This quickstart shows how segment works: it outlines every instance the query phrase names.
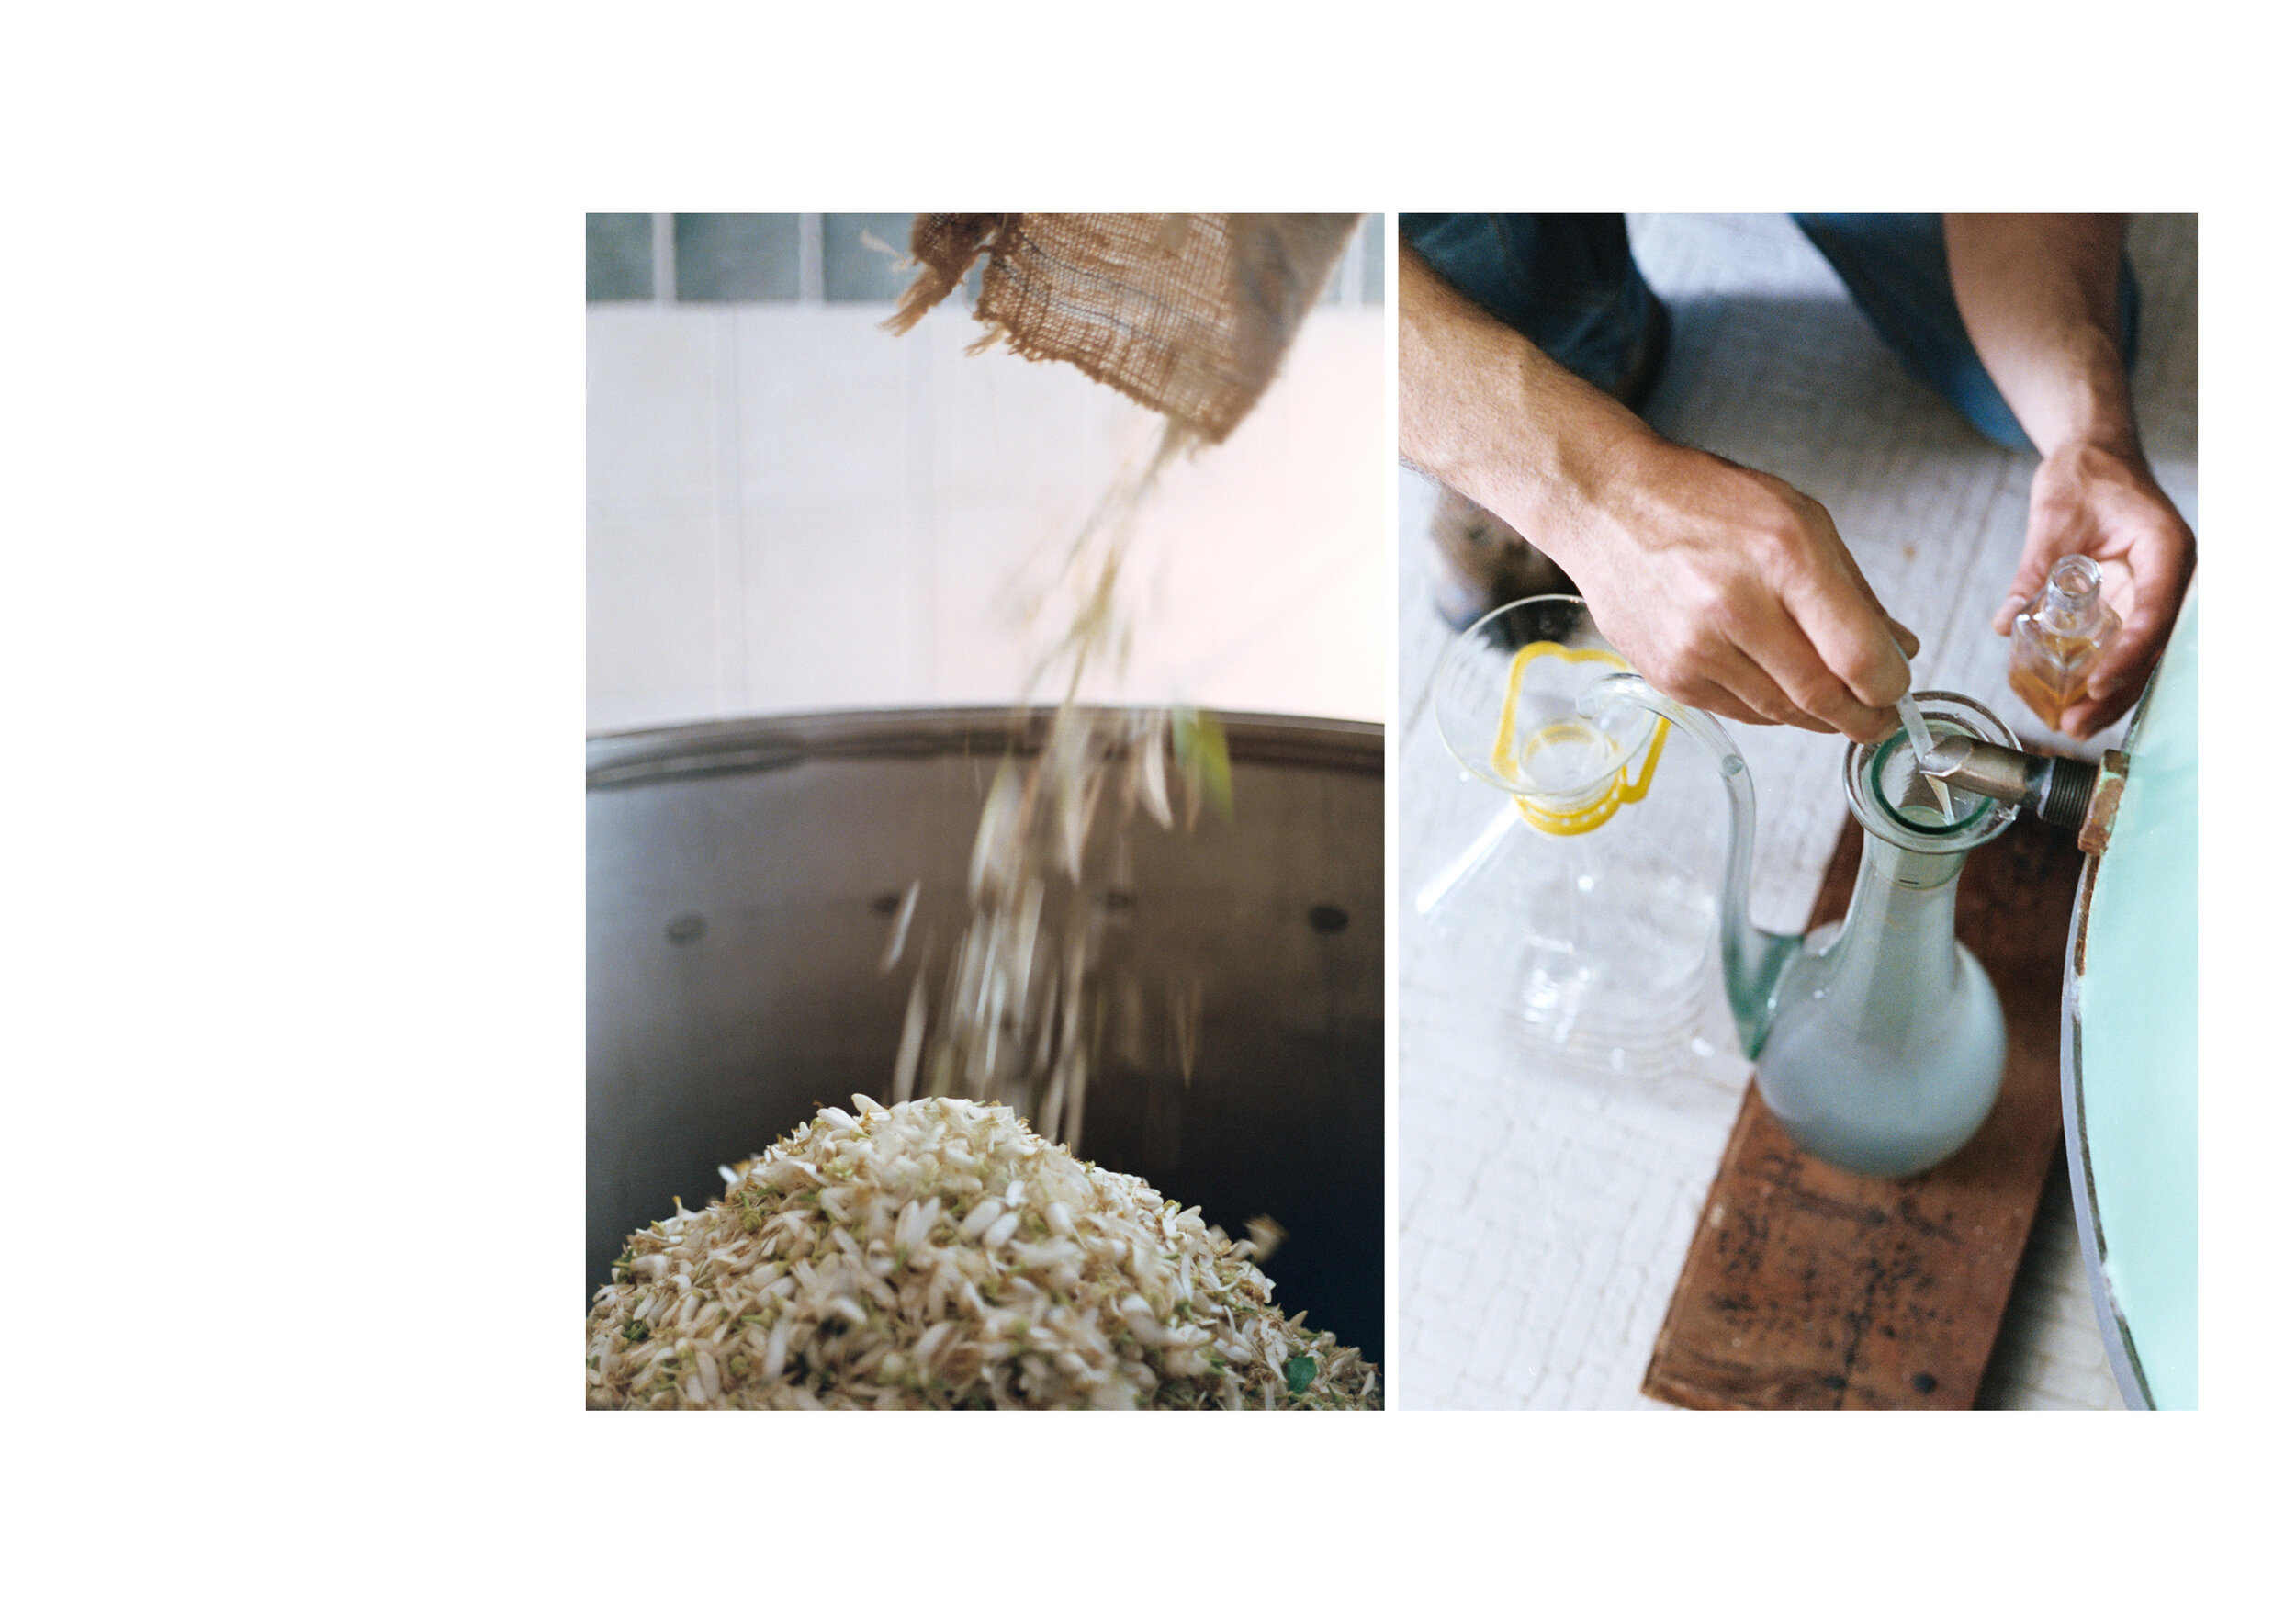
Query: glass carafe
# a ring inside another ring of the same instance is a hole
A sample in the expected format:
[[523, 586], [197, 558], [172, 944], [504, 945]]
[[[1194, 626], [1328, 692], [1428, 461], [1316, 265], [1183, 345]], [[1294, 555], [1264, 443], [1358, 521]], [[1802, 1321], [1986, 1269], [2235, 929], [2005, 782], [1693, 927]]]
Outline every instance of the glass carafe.
[[[1876, 745], [1853, 745], [1844, 759], [1845, 793], [1864, 833], [1859, 876], [1844, 920], [1811, 933], [1782, 968], [1756, 1072], [1762, 1097], [1795, 1142], [1830, 1165], [1863, 1174], [1905, 1177], [1941, 1162], [1975, 1134], [1992, 1109], [2006, 1066], [2007, 1036], [2000, 1003], [1986, 971], [1953, 932], [1958, 880], [1968, 852], [2001, 831], [2016, 808], [1952, 788], [1948, 817], [1927, 797], [1902, 731]], [[1966, 697], [1927, 692], [1914, 696], [1934, 735], [1963, 733], [2014, 747], [1999, 719]]]
[[[1859, 875], [1845, 919], [1795, 938], [1758, 930], [1745, 911], [1754, 832], [1753, 786], [1733, 745], [1714, 718], [1660, 697], [1638, 675], [1609, 677], [1586, 697], [1591, 707], [1627, 697], [1675, 720], [1714, 753], [1731, 797], [1730, 858], [1721, 904], [1725, 986], [1761, 1095], [1788, 1133], [1803, 1149], [1844, 1170], [1874, 1176], [1905, 1177], [1941, 1163], [1974, 1135], [1992, 1109], [2006, 1066], [2006, 1030], [1998, 997], [1981, 964], [1953, 935], [1958, 880], [1968, 851], [1996, 837], [2016, 817], [2017, 806], [1952, 785], [1944, 811], [1935, 805], [1902, 727], [1875, 744], [1849, 743], [1844, 757], [1844, 794], [1864, 836]], [[1993, 713], [1964, 695], [1926, 691], [1911, 696], [1937, 741], [1965, 735], [2014, 750], [2015, 739]]]

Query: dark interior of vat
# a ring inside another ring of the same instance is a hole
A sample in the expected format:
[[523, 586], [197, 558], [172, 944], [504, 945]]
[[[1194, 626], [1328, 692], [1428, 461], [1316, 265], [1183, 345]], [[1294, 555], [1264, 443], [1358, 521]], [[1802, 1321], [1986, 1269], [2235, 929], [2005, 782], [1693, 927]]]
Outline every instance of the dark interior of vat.
[[[1041, 736], [1042, 716], [929, 711], [797, 718], [592, 740], [588, 812], [588, 1226], [584, 1294], [598, 1286], [628, 1234], [670, 1211], [673, 1196], [696, 1208], [723, 1190], [717, 1171], [857, 1091], [887, 1100], [917, 952], [935, 953], [930, 989], [967, 915], [963, 877], [982, 795], [1006, 750]], [[1241, 1237], [1246, 1220], [1266, 1213], [1289, 1233], [1268, 1267], [1280, 1304], [1384, 1360], [1383, 754], [1378, 727], [1266, 717], [1229, 719], [1236, 816], [1167, 834], [1141, 814], [1118, 831], [1104, 815], [1087, 853], [1086, 876], [1109, 906], [1105, 971], [1139, 987], [1150, 1014], [1132, 1041], [1109, 1040], [1092, 1080], [1081, 1155], [1141, 1178]], [[1200, 983], [1203, 1009], [1194, 1066], [1185, 1079], [1161, 1003], [1171, 988]], [[905, 964], [880, 974], [891, 906], [914, 880], [922, 886]], [[1113, 884], [1121, 838], [1126, 884]]]

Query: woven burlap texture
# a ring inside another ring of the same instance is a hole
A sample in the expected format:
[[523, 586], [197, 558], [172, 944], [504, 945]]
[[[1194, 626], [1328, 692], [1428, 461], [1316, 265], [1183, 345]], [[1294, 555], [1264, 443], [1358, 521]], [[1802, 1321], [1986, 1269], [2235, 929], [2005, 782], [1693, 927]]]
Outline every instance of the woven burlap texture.
[[1242, 421], [1267, 387], [1361, 217], [1352, 214], [1111, 214], [987, 213], [917, 215], [909, 246], [921, 269], [886, 327], [902, 333], [960, 285], [976, 258], [987, 256], [974, 315], [990, 328], [982, 347], [1000, 339], [1024, 358], [1066, 362], [1172, 420], [1206, 444], [1219, 444]]

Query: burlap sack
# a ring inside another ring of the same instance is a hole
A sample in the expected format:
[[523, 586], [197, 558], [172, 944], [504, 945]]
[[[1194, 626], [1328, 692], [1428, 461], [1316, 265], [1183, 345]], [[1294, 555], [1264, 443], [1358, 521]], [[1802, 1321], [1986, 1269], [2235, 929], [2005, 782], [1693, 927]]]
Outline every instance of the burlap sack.
[[987, 254], [975, 316], [990, 327], [983, 346], [1001, 337], [1015, 353], [1031, 359], [1064, 361], [1171, 419], [1207, 444], [1218, 444], [1243, 420], [1266, 387], [1361, 217], [1351, 214], [917, 214], [909, 246], [921, 269], [886, 327], [903, 333], [959, 285], [976, 258]]

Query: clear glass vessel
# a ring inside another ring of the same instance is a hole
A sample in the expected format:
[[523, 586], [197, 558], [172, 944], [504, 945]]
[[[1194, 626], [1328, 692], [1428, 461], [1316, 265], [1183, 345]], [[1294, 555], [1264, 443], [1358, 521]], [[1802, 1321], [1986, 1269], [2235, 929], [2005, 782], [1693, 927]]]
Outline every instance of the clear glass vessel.
[[1413, 971], [1445, 982], [1495, 988], [1518, 1033], [1544, 1053], [1610, 1073], [1639, 1068], [1689, 1040], [1711, 996], [1721, 844], [1711, 802], [1694, 758], [1668, 752], [1669, 720], [1624, 698], [1585, 706], [1591, 690], [1628, 670], [1576, 597], [1548, 596], [1509, 603], [1455, 637], [1435, 677], [1435, 718], [1447, 750], [1472, 774], [1505, 792], [1479, 836], [1412, 896], [1444, 964]]
[[[1976, 1133], [1993, 1107], [2006, 1066], [2006, 1025], [1990, 977], [1953, 933], [1957, 883], [1967, 853], [2007, 828], [2018, 807], [1953, 785], [1941, 810], [1901, 728], [1876, 744], [1850, 744], [1844, 758], [1844, 795], [1864, 834], [1861, 870], [1845, 919], [1801, 937], [1761, 930], [1747, 915], [1756, 819], [1751, 777], [1727, 732], [1709, 715], [1663, 697], [1602, 641], [1581, 600], [1550, 596], [1508, 605], [1458, 636], [1438, 671], [1435, 705], [1444, 741], [1464, 767], [1514, 796], [1514, 808], [1422, 891], [1420, 905], [1462, 888], [1506, 899], [1477, 943], [1491, 957], [1519, 957], [1524, 1018], [1557, 1046], [1630, 1054], [1678, 1038], [1694, 1020], [1717, 937], [1723, 986], [1762, 1097], [1794, 1141], [1827, 1163], [1858, 1174], [1902, 1178], [1942, 1162]], [[1649, 794], [1671, 729], [1694, 737], [1717, 767], [1730, 813], [1718, 893], [1710, 886], [1714, 847], [1689, 838], [1681, 812], [1711, 826], [1711, 798], [1695, 793]], [[1964, 695], [1927, 691], [1910, 697], [1935, 739], [1969, 736], [2014, 750], [2017, 740], [1994, 714]], [[1482, 877], [1518, 819], [1545, 837], [1513, 886]], [[1646, 816], [1662, 802], [1673, 822]]]
[[[1673, 718], [1714, 753], [1730, 795], [1731, 829], [1720, 916], [1724, 984], [1762, 1097], [1795, 1144], [1829, 1164], [1853, 1173], [1897, 1178], [1921, 1171], [1949, 1157], [1981, 1127], [1998, 1095], [2006, 1063], [2006, 1032], [1998, 997], [1981, 964], [1953, 936], [1957, 883], [1967, 852], [1995, 837], [2016, 817], [2017, 806], [1951, 785], [1944, 812], [1936, 806], [1902, 727], [1877, 744], [1850, 744], [1844, 761], [1844, 792], [1865, 834], [1861, 870], [1845, 919], [1799, 938], [1760, 930], [1746, 913], [1756, 816], [1750, 779], [1727, 734], [1710, 716], [1660, 696], [1638, 676], [1620, 675], [1602, 685]], [[1910, 696], [1937, 739], [1965, 734], [2014, 749], [2014, 738], [1991, 712], [1963, 695], [1926, 691]]]
[[[1845, 757], [1843, 787], [1865, 835], [1860, 873], [1845, 919], [1811, 933], [1780, 968], [1757, 1065], [1757, 1083], [1765, 1100], [1795, 1143], [1832, 1166], [1862, 1174], [1896, 1177], [1919, 1172], [1943, 1161], [1977, 1132], [1993, 1107], [2007, 1064], [2006, 1029], [1998, 998], [1982, 964], [1953, 935], [1958, 878], [1969, 851], [1995, 837], [2017, 815], [2015, 806], [1950, 788], [1950, 813], [1940, 813], [1915, 767], [1912, 750], [1902, 730], [1876, 745], [1852, 745]], [[1914, 698], [1937, 736], [1965, 734], [2015, 748], [2012, 736], [1993, 714], [1963, 696], [1926, 692]]]
[[2094, 560], [2074, 554], [2054, 563], [2043, 589], [2012, 623], [2009, 684], [2043, 724], [2053, 731], [2060, 729], [2064, 711], [2081, 697], [2092, 669], [2121, 631], [2122, 620], [2101, 597], [2101, 574]]

